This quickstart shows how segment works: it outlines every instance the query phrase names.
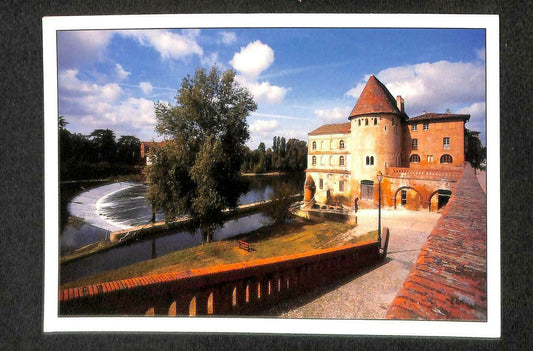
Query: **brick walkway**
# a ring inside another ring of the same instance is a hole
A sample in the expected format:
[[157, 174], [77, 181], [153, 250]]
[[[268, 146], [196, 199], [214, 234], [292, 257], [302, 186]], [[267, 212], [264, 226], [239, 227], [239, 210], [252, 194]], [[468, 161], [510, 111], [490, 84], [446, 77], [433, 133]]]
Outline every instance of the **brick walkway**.
[[421, 251], [415, 266], [394, 300], [387, 314], [388, 319], [420, 319], [487, 320], [486, 291], [486, 198], [471, 167], [468, 164], [442, 216]]

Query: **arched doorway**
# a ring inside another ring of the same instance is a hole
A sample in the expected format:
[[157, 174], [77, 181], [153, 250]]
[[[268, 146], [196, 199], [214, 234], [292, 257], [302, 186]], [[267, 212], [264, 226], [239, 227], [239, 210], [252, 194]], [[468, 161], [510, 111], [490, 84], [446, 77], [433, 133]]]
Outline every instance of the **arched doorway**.
[[418, 210], [421, 206], [421, 196], [419, 192], [415, 189], [409, 186], [404, 186], [397, 189], [395, 193], [394, 200], [394, 208], [397, 208], [399, 206], [404, 207], [410, 210]]
[[434, 212], [438, 211], [447, 204], [451, 196], [452, 191], [445, 189], [438, 189], [438, 190], [432, 193], [429, 200], [430, 205], [429, 206], [429, 210], [430, 212]]

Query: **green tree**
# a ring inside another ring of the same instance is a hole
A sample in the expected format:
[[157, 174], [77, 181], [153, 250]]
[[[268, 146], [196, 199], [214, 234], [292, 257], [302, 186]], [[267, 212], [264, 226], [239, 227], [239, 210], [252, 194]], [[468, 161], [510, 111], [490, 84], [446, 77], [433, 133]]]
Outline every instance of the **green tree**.
[[117, 151], [118, 161], [122, 163], [126, 163], [131, 165], [138, 164], [141, 158], [140, 155], [140, 149], [141, 143], [139, 139], [133, 136], [126, 135], [120, 137], [117, 143]]
[[91, 140], [96, 150], [97, 154], [97, 160], [100, 162], [112, 162], [115, 160], [116, 152], [116, 146], [115, 135], [113, 131], [109, 129], [96, 129], [90, 134]]
[[264, 213], [269, 217], [276, 223], [283, 223], [289, 218], [290, 214], [290, 208], [293, 202], [292, 198], [292, 194], [290, 186], [286, 183], [282, 183], [279, 185], [275, 186], [273, 192], [269, 196], [270, 204], [265, 208]]
[[203, 69], [197, 69], [194, 76], [188, 76], [184, 79], [176, 97], [176, 106], [160, 103], [156, 104], [157, 132], [171, 141], [164, 147], [154, 148], [152, 168], [147, 172], [151, 183], [148, 198], [156, 210], [165, 209], [165, 220], [170, 221], [181, 215], [188, 214], [192, 217], [192, 223], [201, 228], [207, 242], [211, 241], [213, 231], [222, 225], [222, 209], [236, 207], [240, 196], [246, 189], [247, 183], [242, 180], [239, 171], [245, 155], [245, 142], [249, 137], [246, 118], [257, 106], [248, 90], [238, 85], [235, 79], [235, 72], [231, 70], [222, 72], [215, 67], [208, 73]]

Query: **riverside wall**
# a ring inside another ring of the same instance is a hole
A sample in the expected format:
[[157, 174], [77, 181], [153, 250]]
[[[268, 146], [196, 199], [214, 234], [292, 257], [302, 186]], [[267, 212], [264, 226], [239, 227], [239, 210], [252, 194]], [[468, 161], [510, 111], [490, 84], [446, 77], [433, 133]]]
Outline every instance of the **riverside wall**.
[[330, 282], [348, 274], [353, 274], [365, 267], [376, 264], [380, 259], [380, 243], [375, 240], [335, 248], [315, 250], [311, 252], [198, 269], [147, 276], [102, 283], [89, 286], [59, 290], [60, 315], [141, 315], [174, 316], [227, 315], [252, 314], [270, 307], [283, 299], [293, 297]]

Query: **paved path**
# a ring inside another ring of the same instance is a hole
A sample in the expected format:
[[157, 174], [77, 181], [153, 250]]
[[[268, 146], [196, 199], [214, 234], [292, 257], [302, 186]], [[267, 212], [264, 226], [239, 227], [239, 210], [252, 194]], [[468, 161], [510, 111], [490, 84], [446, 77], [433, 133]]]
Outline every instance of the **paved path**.
[[[440, 213], [431, 213], [426, 210], [416, 211], [399, 210], [382, 210], [382, 224], [391, 228], [391, 234], [387, 259], [378, 267], [373, 267], [357, 276], [320, 289], [280, 305], [268, 313], [288, 318], [383, 319], [393, 299], [405, 280], [429, 234], [440, 217]], [[349, 234], [354, 235], [360, 235], [377, 228], [377, 210], [365, 209], [357, 212], [358, 226]]]
[[476, 172], [476, 176], [479, 183], [484, 193], [486, 193], [486, 181], [487, 183], [486, 175], [486, 171], [482, 171], [478, 170]]

